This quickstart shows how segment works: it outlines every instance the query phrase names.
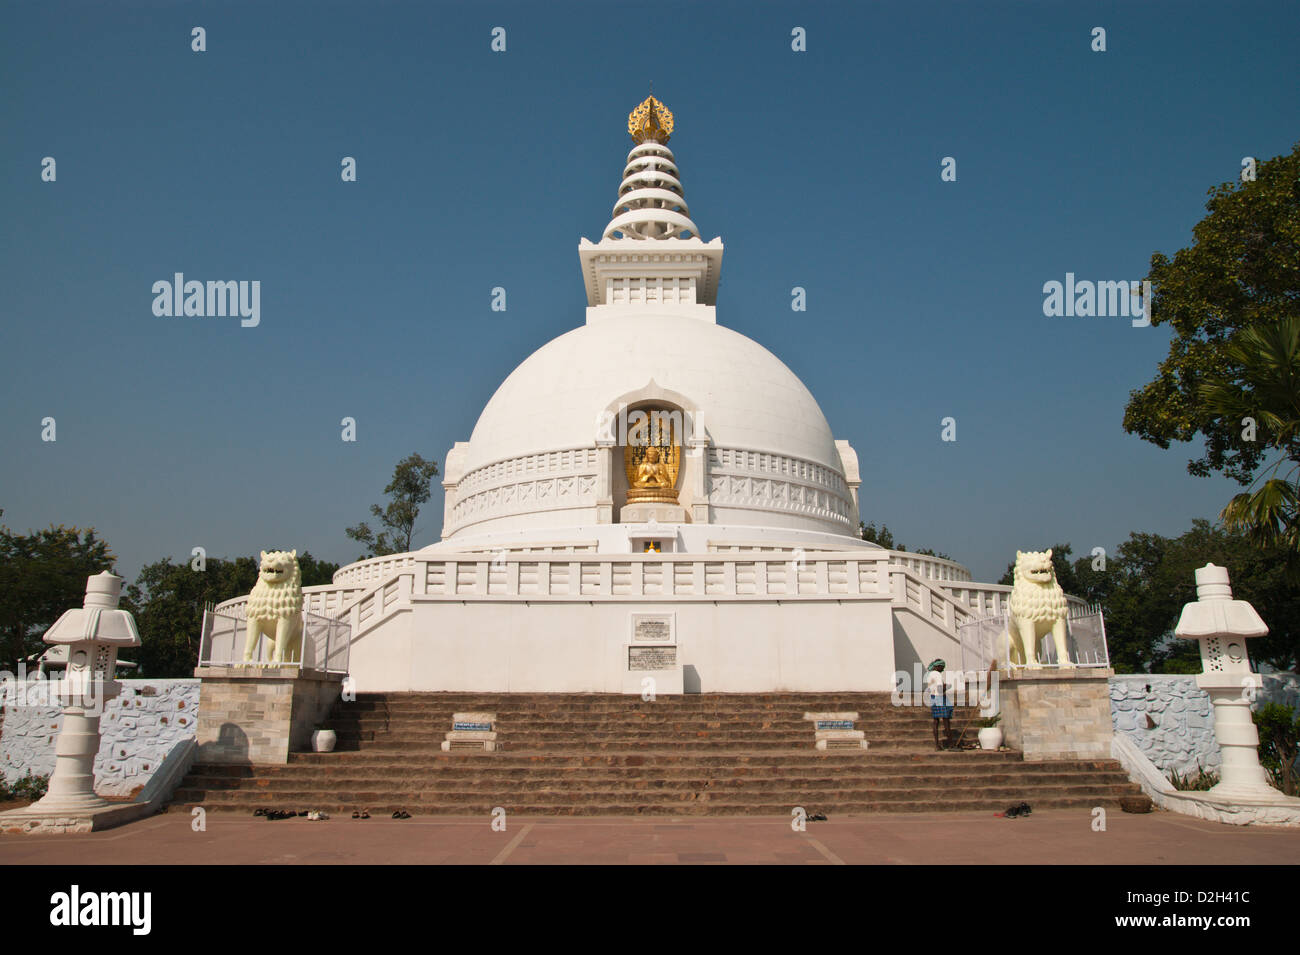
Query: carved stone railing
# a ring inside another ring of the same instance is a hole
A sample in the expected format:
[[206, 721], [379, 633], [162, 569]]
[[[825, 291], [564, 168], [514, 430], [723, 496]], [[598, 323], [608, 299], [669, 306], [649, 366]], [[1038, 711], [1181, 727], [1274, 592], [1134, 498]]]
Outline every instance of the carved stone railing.
[[908, 569], [889, 564], [890, 587], [894, 606], [911, 610], [923, 619], [940, 628], [956, 638], [958, 626], [973, 618], [971, 608], [934, 582]]
[[[333, 585], [351, 585], [363, 588], [391, 576], [394, 572], [413, 566], [417, 558], [416, 553], [407, 553], [375, 557], [348, 565], [335, 572], [333, 578]], [[311, 589], [304, 587], [304, 593]]]
[[[959, 601], [969, 608], [975, 617], [995, 616], [1005, 613], [1012, 588], [1010, 585], [987, 584], [972, 582], [943, 583], [943, 587]], [[1088, 613], [1091, 605], [1081, 598], [1066, 594], [1070, 617]]]
[[412, 599], [492, 600], [496, 599], [625, 601], [668, 597], [687, 600], [740, 599], [843, 599], [857, 596], [876, 597], [888, 594], [886, 557], [853, 553], [820, 553], [798, 561], [745, 554], [711, 556], [663, 554], [610, 555], [598, 558], [581, 554], [537, 556], [516, 553], [499, 557], [464, 555], [419, 562], [414, 573]]
[[970, 570], [954, 560], [927, 555], [922, 555], [904, 551], [888, 551], [891, 564], [911, 570], [919, 576], [942, 582], [967, 582], [971, 580]]
[[[366, 591], [366, 587], [356, 586], [341, 586], [337, 584], [303, 587], [304, 610], [321, 616], [336, 618], [340, 616], [354, 599]], [[218, 604], [215, 609], [221, 613], [243, 616], [248, 600], [248, 595], [242, 595]]]
[[[957, 628], [969, 620], [1003, 613], [1011, 586], [935, 580], [897, 562], [893, 553], [882, 551], [814, 552], [799, 556], [743, 551], [703, 555], [686, 554], [466, 553], [434, 557], [415, 553], [373, 559], [339, 573], [334, 584], [303, 588], [305, 610], [324, 616], [349, 619], [353, 641], [417, 602], [438, 601], [618, 602], [663, 599], [697, 601], [890, 599], [894, 607], [908, 610], [957, 639]], [[221, 613], [238, 613], [247, 602], [247, 595], [217, 605]], [[1083, 600], [1067, 596], [1072, 617], [1089, 609]], [[350, 582], [361, 577], [370, 578], [365, 584]]]

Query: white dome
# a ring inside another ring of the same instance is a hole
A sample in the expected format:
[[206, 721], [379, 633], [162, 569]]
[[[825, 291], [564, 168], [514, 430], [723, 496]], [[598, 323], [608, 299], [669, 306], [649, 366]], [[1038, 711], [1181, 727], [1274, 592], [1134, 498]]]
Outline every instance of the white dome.
[[640, 391], [653, 381], [662, 391], [678, 393], [702, 412], [711, 448], [740, 449], [786, 456], [822, 465], [843, 477], [843, 470], [829, 426], [815, 399], [795, 374], [770, 351], [740, 333], [700, 318], [644, 308], [637, 316], [611, 316], [568, 332], [541, 347], [513, 371], [488, 402], [475, 427], [463, 463], [465, 475], [483, 466], [529, 454], [594, 446], [600, 414], [624, 396]]

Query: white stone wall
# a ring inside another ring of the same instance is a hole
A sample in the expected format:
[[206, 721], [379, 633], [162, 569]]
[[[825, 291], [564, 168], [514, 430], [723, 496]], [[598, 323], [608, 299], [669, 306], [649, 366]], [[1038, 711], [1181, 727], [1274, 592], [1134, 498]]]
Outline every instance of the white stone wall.
[[[109, 702], [101, 721], [101, 746], [95, 761], [96, 791], [105, 796], [129, 795], [146, 783], [175, 744], [195, 736], [199, 698], [199, 679], [124, 680], [122, 694]], [[47, 775], [53, 771], [55, 760], [54, 744], [62, 721], [59, 706], [27, 705], [44, 699], [40, 682], [21, 684], [10, 681], [0, 686], [4, 704], [3, 723], [0, 727], [0, 773], [10, 783], [26, 774]]]
[[[1208, 694], [1197, 686], [1195, 675], [1126, 674], [1114, 676], [1109, 687], [1114, 729], [1132, 739], [1152, 762], [1167, 776], [1170, 770], [1195, 774], [1198, 768], [1219, 772], [1221, 755], [1214, 731], [1212, 708]], [[1294, 707], [1300, 706], [1300, 681], [1293, 672], [1264, 675], [1258, 703], [1274, 702]], [[1155, 726], [1148, 726], [1148, 716]]]
[[1221, 765], [1220, 749], [1214, 735], [1214, 721], [1208, 694], [1196, 686], [1195, 675], [1115, 675], [1110, 684], [1112, 718], [1115, 730], [1133, 740], [1156, 767], [1167, 776], [1171, 769], [1182, 774], [1195, 774], [1199, 768], [1217, 772]]

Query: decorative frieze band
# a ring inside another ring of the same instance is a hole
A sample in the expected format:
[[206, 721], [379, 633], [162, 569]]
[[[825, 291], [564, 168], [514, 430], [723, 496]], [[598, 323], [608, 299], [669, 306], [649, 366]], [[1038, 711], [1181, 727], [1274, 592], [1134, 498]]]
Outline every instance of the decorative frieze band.
[[454, 527], [492, 518], [558, 508], [594, 505], [597, 477], [595, 473], [542, 478], [497, 486], [458, 499], [452, 510]]
[[777, 475], [830, 490], [840, 496], [847, 496], [847, 487], [842, 474], [831, 468], [803, 459], [773, 453], [729, 448], [711, 448], [709, 454], [710, 473], [749, 473]]
[[806, 460], [772, 453], [728, 448], [714, 448], [709, 450], [709, 501], [714, 506], [728, 505], [797, 514], [852, 527], [854, 510], [843, 475], [831, 468]]
[[521, 478], [535, 478], [588, 471], [593, 473], [597, 468], [597, 449], [593, 447], [571, 449], [526, 455], [493, 463], [476, 469], [463, 477], [457, 485], [458, 494], [470, 494], [487, 486], [519, 483]]

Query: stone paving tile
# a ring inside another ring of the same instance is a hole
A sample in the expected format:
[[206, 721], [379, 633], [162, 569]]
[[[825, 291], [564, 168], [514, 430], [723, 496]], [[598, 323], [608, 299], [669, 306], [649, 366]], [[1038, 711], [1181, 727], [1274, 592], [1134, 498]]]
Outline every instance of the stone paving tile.
[[0, 865], [55, 864], [488, 864], [860, 864], [1072, 863], [1087, 864], [1300, 864], [1300, 830], [1227, 826], [1165, 813], [1144, 815], [1108, 814], [1106, 832], [1092, 832], [1090, 812], [1065, 810], [1035, 813], [1024, 819], [1005, 819], [982, 813], [908, 814], [831, 818], [797, 834], [783, 817], [696, 819], [680, 822], [658, 818], [509, 818], [507, 832], [492, 831], [488, 817], [416, 817], [409, 820], [335, 818], [318, 824], [300, 818], [273, 822], [236, 814], [208, 813], [206, 832], [192, 832], [189, 813], [173, 812], [106, 832], [69, 836], [0, 835]]

